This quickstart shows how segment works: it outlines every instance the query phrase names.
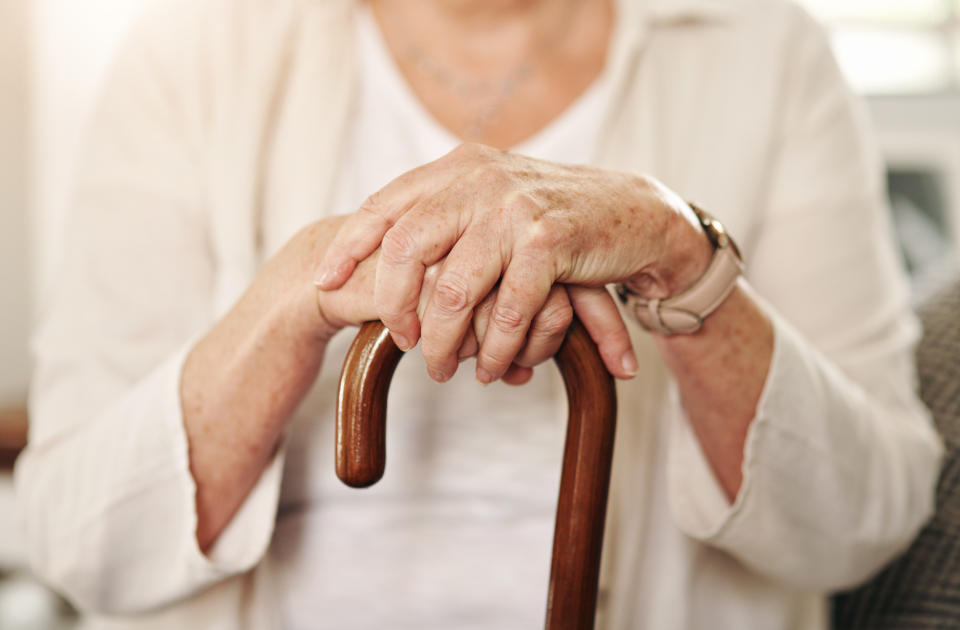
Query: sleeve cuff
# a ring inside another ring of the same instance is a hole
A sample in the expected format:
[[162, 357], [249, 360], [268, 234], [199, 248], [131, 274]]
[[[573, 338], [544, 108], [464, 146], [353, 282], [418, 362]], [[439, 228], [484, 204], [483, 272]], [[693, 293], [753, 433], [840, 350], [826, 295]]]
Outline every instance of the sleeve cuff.
[[163, 416], [171, 420], [170, 433], [174, 447], [183, 455], [179, 459], [181, 466], [177, 472], [183, 505], [186, 548], [186, 569], [192, 583], [205, 583], [247, 571], [255, 566], [263, 557], [269, 545], [274, 528], [282, 476], [285, 449], [282, 444], [233, 518], [206, 555], [200, 548], [196, 540], [197, 514], [195, 481], [189, 469], [189, 449], [179, 392], [179, 381], [190, 344], [176, 356], [174, 395], [168, 398], [169, 409]]
[[755, 463], [759, 437], [769, 416], [770, 393], [784, 377], [784, 331], [774, 318], [774, 342], [770, 368], [745, 440], [742, 465], [742, 482], [736, 498], [731, 504], [719, 483], [683, 410], [676, 385], [671, 383], [668, 396], [668, 407], [670, 431], [667, 468], [669, 505], [675, 522], [684, 533], [703, 542], [717, 537], [744, 508], [750, 497], [756, 471]]
[[[204, 570], [231, 575], [249, 570], [262, 559], [268, 548], [274, 529], [282, 475], [284, 454], [283, 449], [279, 449], [234, 517], [205, 556], [196, 546], [195, 551], [200, 554], [199, 559]], [[194, 532], [196, 525], [195, 487], [190, 476], [190, 494], [193, 511], [192, 522]]]

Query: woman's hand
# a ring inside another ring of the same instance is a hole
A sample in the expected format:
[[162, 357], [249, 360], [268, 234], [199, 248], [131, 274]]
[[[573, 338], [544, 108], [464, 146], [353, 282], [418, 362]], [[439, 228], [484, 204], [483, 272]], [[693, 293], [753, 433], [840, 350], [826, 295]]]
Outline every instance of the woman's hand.
[[[316, 285], [327, 292], [342, 287], [357, 266], [380, 246], [374, 293], [375, 310], [401, 348], [411, 348], [422, 335], [422, 349], [432, 377], [440, 382], [452, 376], [475, 310], [499, 282], [498, 292], [489, 314], [490, 324], [478, 352], [477, 377], [485, 383], [502, 377], [524, 348], [530, 327], [557, 283], [568, 284], [571, 304], [598, 345], [609, 371], [618, 377], [629, 377], [637, 370], [628, 335], [611, 296], [602, 288], [606, 283], [626, 281], [652, 297], [664, 297], [689, 286], [707, 265], [711, 249], [688, 205], [653, 179], [583, 166], [568, 166], [545, 162], [476, 145], [463, 145], [443, 158], [402, 175], [366, 201], [362, 209], [344, 222], [320, 269]], [[424, 271], [439, 263], [434, 289], [424, 292]]]
[[[505, 383], [516, 385], [525, 383], [531, 378], [534, 367], [550, 358], [558, 351], [573, 317], [573, 310], [568, 292], [562, 285], [554, 285], [543, 306], [534, 318], [522, 348], [501, 378]], [[318, 310], [324, 323], [323, 330], [333, 331], [377, 318], [373, 302], [373, 285], [380, 254], [378, 249], [371, 256], [360, 262], [346, 283], [337, 291], [317, 293]], [[457, 351], [458, 362], [476, 355], [487, 331], [497, 295], [496, 288], [475, 308], [471, 325]], [[435, 288], [441, 265], [436, 264], [426, 268], [417, 311], [421, 316]]]

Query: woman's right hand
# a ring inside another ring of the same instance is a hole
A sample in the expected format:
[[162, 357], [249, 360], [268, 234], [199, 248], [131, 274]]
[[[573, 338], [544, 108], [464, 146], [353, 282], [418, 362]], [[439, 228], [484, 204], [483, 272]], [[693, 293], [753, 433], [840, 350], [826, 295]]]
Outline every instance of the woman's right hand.
[[[190, 469], [196, 483], [197, 539], [201, 549], [208, 550], [243, 502], [274, 455], [287, 422], [319, 374], [327, 342], [342, 328], [376, 319], [373, 292], [378, 255], [373, 255], [360, 263], [351, 278], [339, 290], [319, 292], [313, 284], [314, 273], [344, 219], [339, 217], [314, 222], [297, 233], [265, 266], [231, 310], [198, 341], [187, 358], [181, 375], [181, 403], [189, 447]], [[556, 353], [573, 312], [565, 288], [556, 286], [531, 328], [526, 346], [513, 367], [503, 376], [507, 383], [520, 384], [529, 380], [533, 367]], [[475, 355], [495, 299], [495, 291], [477, 307], [474, 325], [462, 341], [461, 360]], [[438, 270], [428, 268], [419, 301], [426, 305]]]

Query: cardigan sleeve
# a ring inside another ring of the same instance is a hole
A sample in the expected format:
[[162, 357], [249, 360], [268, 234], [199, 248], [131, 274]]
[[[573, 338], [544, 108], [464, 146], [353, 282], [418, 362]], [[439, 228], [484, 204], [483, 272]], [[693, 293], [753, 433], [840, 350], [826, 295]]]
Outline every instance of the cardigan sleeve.
[[180, 369], [197, 333], [209, 327], [214, 316], [210, 298], [217, 273], [204, 204], [204, 67], [198, 50], [199, 10], [188, 3], [163, 3], [140, 24], [119, 56], [91, 127], [80, 167], [64, 240], [66, 244], [51, 305], [34, 340], [36, 369], [33, 381], [29, 445], [16, 467], [16, 485], [30, 563], [36, 572], [83, 610], [112, 613], [134, 612], [162, 605], [255, 565], [266, 550], [273, 528], [280, 483], [282, 454], [278, 454], [208, 556], [197, 546], [195, 493], [179, 396]]
[[845, 86], [823, 31], [804, 16], [792, 41], [780, 138], [759, 233], [747, 261], [749, 281], [773, 318], [775, 346], [769, 373], [746, 440], [742, 486], [732, 506], [724, 496], [676, 399], [668, 468], [670, 505], [675, 521], [685, 533], [728, 552], [758, 572], [798, 586], [822, 591], [849, 586], [865, 579], [909, 543], [931, 512], [943, 448], [927, 413], [915, 394], [913, 351], [920, 330], [910, 310], [907, 287], [893, 245], [878, 160], [859, 105]]

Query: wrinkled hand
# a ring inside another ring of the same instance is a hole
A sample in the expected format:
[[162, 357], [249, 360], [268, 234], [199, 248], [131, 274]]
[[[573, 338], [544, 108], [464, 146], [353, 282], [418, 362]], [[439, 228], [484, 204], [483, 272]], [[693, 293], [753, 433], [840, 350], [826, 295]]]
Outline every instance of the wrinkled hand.
[[[478, 351], [477, 378], [486, 383], [501, 377], [528, 347], [529, 331], [559, 283], [565, 283], [570, 302], [598, 346], [607, 368], [617, 377], [630, 377], [637, 369], [625, 324], [603, 284], [627, 280], [647, 286], [651, 294], [666, 294], [676, 283], [677, 270], [685, 268], [670, 256], [671, 246], [682, 240], [678, 224], [694, 230], [686, 203], [649, 178], [581, 166], [568, 166], [545, 162], [476, 145], [463, 145], [443, 158], [402, 175], [366, 201], [359, 211], [344, 221], [319, 270], [316, 286], [327, 292], [342, 287], [359, 263], [381, 248], [375, 276], [374, 306], [400, 348], [410, 348], [420, 339], [431, 377], [442, 382], [456, 371], [458, 350], [466, 343], [476, 308], [484, 302], [489, 308], [489, 324]], [[437, 264], [432, 288], [424, 286], [425, 270]], [[485, 302], [496, 286], [498, 290], [492, 302]]]
[[[532, 368], [550, 358], [558, 351], [573, 316], [573, 310], [566, 289], [560, 285], [554, 285], [543, 306], [534, 318], [522, 348], [500, 379], [509, 384], [518, 385], [526, 383], [532, 376]], [[377, 318], [373, 300], [373, 286], [380, 254], [379, 249], [358, 264], [348, 280], [338, 291], [317, 292], [317, 305], [328, 336], [345, 327], [360, 324]], [[487, 331], [497, 295], [496, 288], [476, 307], [472, 321], [457, 351], [457, 360], [461, 361], [476, 356]], [[441, 265], [433, 265], [425, 270], [423, 287], [416, 312], [422, 315], [434, 290]]]

